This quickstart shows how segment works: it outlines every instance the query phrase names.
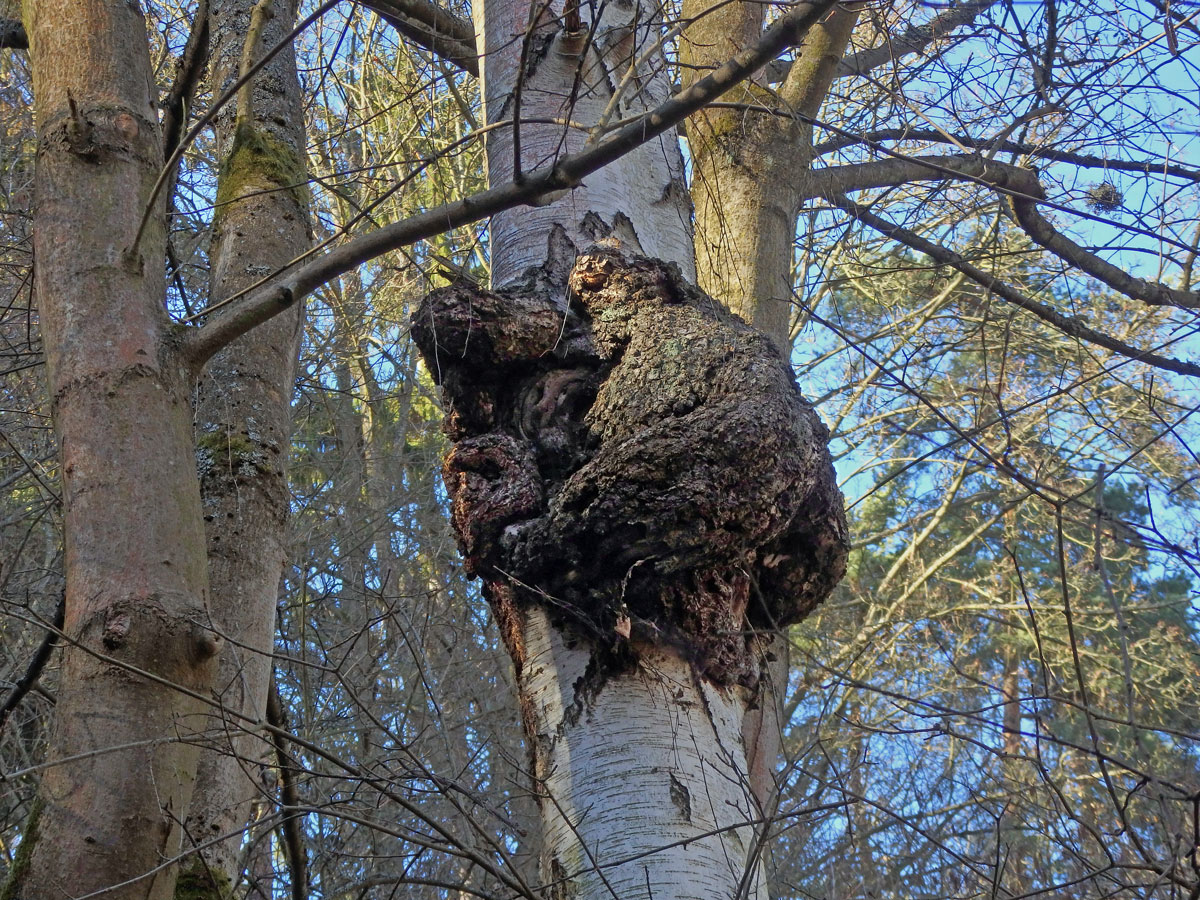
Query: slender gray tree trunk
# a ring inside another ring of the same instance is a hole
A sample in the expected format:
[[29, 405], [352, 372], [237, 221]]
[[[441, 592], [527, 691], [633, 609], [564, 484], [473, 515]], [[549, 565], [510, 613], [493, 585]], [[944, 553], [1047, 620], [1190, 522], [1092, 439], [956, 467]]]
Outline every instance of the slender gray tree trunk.
[[[298, 304], [230, 345], [210, 360], [197, 384], [195, 399], [197, 455], [206, 529], [213, 623], [230, 638], [222, 651], [216, 689], [222, 708], [210, 726], [221, 734], [201, 757], [195, 795], [187, 821], [188, 839], [203, 847], [184, 868], [192, 888], [226, 889], [237, 882], [239, 851], [253, 802], [262, 790], [257, 761], [269, 753], [262, 736], [248, 731], [245, 721], [263, 721], [271, 676], [276, 604], [285, 558], [289, 494], [286, 472], [291, 433], [290, 406], [303, 312]], [[274, 58], [246, 91], [216, 118], [217, 147], [223, 162], [218, 182], [211, 257], [211, 298], [216, 303], [261, 280], [307, 250], [311, 237], [307, 197], [303, 115], [294, 52], [289, 45]], [[293, 0], [210, 0], [211, 82], [219, 95], [236, 80], [244, 57], [255, 60], [291, 31], [295, 12]], [[244, 716], [221, 718], [225, 709]]]
[[202, 519], [192, 454], [190, 373], [175, 349], [165, 303], [163, 219], [155, 208], [137, 246], [134, 240], [162, 160], [146, 31], [136, 5], [118, 0], [28, 0], [24, 10], [33, 70], [38, 144], [34, 225], [36, 292], [47, 354], [54, 421], [61, 449], [66, 535], [66, 644], [54, 730], [37, 802], [39, 812], [25, 830], [21, 863], [8, 888], [9, 896], [29, 900], [79, 896], [105, 888], [113, 898], [168, 898], [174, 891], [173, 867], [192, 790], [198, 729], [220, 641], [210, 626]]

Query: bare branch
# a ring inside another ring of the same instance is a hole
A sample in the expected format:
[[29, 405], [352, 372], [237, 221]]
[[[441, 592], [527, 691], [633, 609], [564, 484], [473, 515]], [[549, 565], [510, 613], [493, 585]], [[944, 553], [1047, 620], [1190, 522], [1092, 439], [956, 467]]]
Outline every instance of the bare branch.
[[[1030, 143], [1010, 140], [997, 141], [993, 138], [977, 138], [961, 134], [950, 134], [928, 129], [889, 128], [858, 134], [844, 132], [813, 146], [814, 154], [818, 156], [856, 145], [874, 146], [882, 142], [903, 141], [955, 144], [968, 148], [1003, 153], [1017, 153], [1047, 161], [1068, 163], [1077, 166], [1150, 175], [1166, 175], [1200, 183], [1200, 170], [1169, 163], [1165, 160], [1143, 161], [1121, 160], [1062, 150]], [[826, 127], [824, 123], [817, 122], [818, 127]]]
[[382, 254], [516, 206], [530, 204], [555, 193], [574, 188], [586, 177], [668, 130], [745, 79], [790, 46], [796, 46], [815, 22], [835, 5], [836, 0], [804, 0], [765, 30], [760, 41], [663, 103], [619, 129], [603, 142], [525, 174], [521, 182], [502, 185], [463, 199], [446, 204], [360, 236], [266, 284], [249, 294], [233, 308], [197, 329], [181, 328], [180, 342], [191, 364], [198, 368], [224, 346], [285, 309], [325, 283]]
[[475, 76], [479, 76], [479, 64], [474, 27], [471, 22], [428, 0], [363, 0], [362, 5], [373, 11], [405, 37], [453, 65]]
[[0, 707], [0, 730], [1, 732], [9, 716], [17, 707], [25, 696], [33, 689], [50, 658], [53, 649], [63, 628], [65, 611], [65, 597], [60, 599], [49, 627], [30, 661], [26, 671], [15, 684]]
[[1012, 187], [1021, 192], [1010, 194], [1011, 205], [1016, 219], [1028, 236], [1036, 243], [1121, 293], [1150, 305], [1195, 309], [1200, 307], [1200, 293], [1174, 289], [1160, 283], [1137, 278], [1080, 246], [1056, 230], [1038, 211], [1036, 199], [1045, 196], [1033, 173], [1009, 166], [1014, 184], [1000, 186]]
[[176, 78], [164, 103], [162, 123], [164, 158], [170, 158], [179, 144], [187, 117], [187, 108], [203, 75], [208, 56], [209, 36], [208, 0], [200, 0], [193, 26], [178, 64]]
[[284, 734], [290, 728], [274, 673], [272, 675], [266, 710], [268, 722], [274, 729], [269, 736], [275, 751], [280, 778], [280, 828], [285, 857], [290, 873], [293, 900], [304, 900], [307, 896], [307, 858], [300, 829], [299, 797], [296, 784], [299, 768], [289, 752]]
[[903, 34], [888, 40], [880, 46], [861, 51], [843, 60], [839, 65], [836, 77], [845, 77], [865, 74], [876, 68], [898, 60], [905, 56], [922, 51], [932, 43], [960, 27], [974, 22], [979, 15], [994, 4], [995, 0], [975, 0], [962, 5], [950, 8], [926, 24], [913, 27]]
[[1090, 328], [1078, 317], [1067, 317], [1050, 307], [1024, 294], [966, 260], [963, 256], [902, 227], [889, 222], [871, 213], [869, 209], [843, 196], [836, 195], [828, 198], [831, 203], [878, 232], [928, 256], [940, 264], [948, 265], [962, 272], [1006, 301], [1032, 313], [1068, 336], [1097, 345], [1120, 355], [1168, 371], [1191, 376], [1200, 376], [1200, 365], [1188, 361], [1165, 357], [1137, 348]]
[[812, 173], [808, 195], [831, 199], [848, 191], [898, 185], [917, 181], [955, 177], [978, 182], [996, 189], [1008, 197], [1015, 219], [1031, 240], [1075, 267], [1122, 293], [1150, 305], [1193, 309], [1200, 308], [1200, 295], [1137, 278], [1082, 247], [1058, 231], [1041, 214], [1036, 206], [1047, 198], [1035, 172], [975, 155], [895, 158], [867, 163], [821, 169]]

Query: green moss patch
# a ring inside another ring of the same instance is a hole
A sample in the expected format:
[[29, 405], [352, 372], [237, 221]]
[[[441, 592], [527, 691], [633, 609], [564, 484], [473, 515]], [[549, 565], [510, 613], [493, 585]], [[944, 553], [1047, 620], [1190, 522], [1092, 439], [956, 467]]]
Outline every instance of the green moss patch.
[[44, 807], [44, 802], [39, 794], [34, 800], [11, 868], [0, 892], [0, 900], [21, 900], [23, 893], [23, 885], [39, 835], [40, 818]]
[[290, 145], [273, 137], [269, 132], [244, 123], [237, 126], [232, 149], [220, 168], [216, 201], [216, 215], [219, 217], [224, 206], [256, 191], [276, 189], [286, 189], [301, 208], [307, 209], [310, 197], [307, 181], [307, 167], [304, 159]]
[[232, 894], [232, 886], [228, 877], [206, 865], [202, 860], [195, 858], [184, 866], [178, 877], [174, 896], [175, 900], [227, 900]]

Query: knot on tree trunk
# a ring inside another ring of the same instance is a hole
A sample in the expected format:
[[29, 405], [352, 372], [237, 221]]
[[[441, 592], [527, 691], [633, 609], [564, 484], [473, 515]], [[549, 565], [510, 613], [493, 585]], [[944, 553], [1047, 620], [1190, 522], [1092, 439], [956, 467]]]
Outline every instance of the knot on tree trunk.
[[754, 637], [800, 620], [828, 595], [845, 571], [847, 526], [827, 447], [828, 432], [798, 390], [789, 366], [767, 339], [682, 278], [674, 265], [595, 246], [578, 257], [566, 278], [551, 263], [496, 293], [463, 282], [428, 294], [413, 317], [412, 333], [448, 405], [445, 429], [454, 444], [443, 465], [454, 523], [469, 570], [483, 578], [489, 600], [541, 604], [604, 646], [645, 640], [680, 645], [709, 679], [724, 684], [756, 680]]

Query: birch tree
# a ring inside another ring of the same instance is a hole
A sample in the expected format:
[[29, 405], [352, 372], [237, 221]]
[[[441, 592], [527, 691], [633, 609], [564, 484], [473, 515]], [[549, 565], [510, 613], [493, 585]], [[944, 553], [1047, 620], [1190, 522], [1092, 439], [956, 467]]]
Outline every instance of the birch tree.
[[[251, 327], [279, 313], [279, 296], [269, 312], [254, 303], [208, 319], [200, 339], [178, 333], [166, 315], [161, 261], [165, 255], [159, 141], [144, 25], [138, 11], [125, 4], [98, 2], [79, 5], [30, 4], [26, 12], [39, 134], [61, 134], [39, 157], [34, 243], [45, 242], [37, 287], [46, 336], [56, 425], [62, 450], [68, 538], [66, 632], [71, 638], [61, 688], [66, 699], [52, 743], [52, 768], [43, 780], [36, 820], [27, 828], [22, 864], [10, 883], [13, 896], [48, 896], [65, 884], [84, 891], [115, 887], [130, 896], [170, 896], [185, 812], [189, 807], [196, 764], [195, 737], [221, 643], [208, 593], [199, 491], [188, 461], [189, 385], [212, 356]], [[115, 545], [124, 552], [101, 551], [102, 519], [110, 508], [126, 511], [133, 531]], [[311, 284], [282, 286], [286, 306], [339, 271], [327, 256]], [[89, 224], [85, 173], [94, 165], [101, 172], [90, 182], [106, 199], [90, 210], [98, 217]], [[96, 331], [116, 324], [128, 336], [116, 349]], [[157, 489], [169, 492], [172, 502], [157, 503], [152, 496]], [[594, 152], [583, 168], [598, 168], [605, 160]], [[247, 57], [252, 58], [256, 24], [250, 23]], [[543, 192], [567, 177], [553, 171]], [[93, 414], [106, 424], [91, 430], [84, 424]], [[80, 232], [90, 237], [76, 248], [70, 238]], [[242, 65], [243, 80], [253, 77], [253, 65]], [[98, 272], [99, 287], [80, 273]], [[131, 838], [133, 827], [153, 839]], [[150, 540], [132, 532], [149, 527]], [[104, 384], [98, 397], [86, 387]]]
[[[754, 824], [763, 817], [753, 793], [742, 730], [764, 675], [765, 634], [802, 616], [836, 584], [844, 561], [845, 526], [825, 447], [825, 432], [794, 387], [773, 348], [695, 290], [689, 202], [678, 144], [666, 133], [605, 168], [601, 177], [531, 211], [500, 212], [491, 222], [492, 294], [458, 287], [430, 297], [414, 318], [414, 335], [450, 402], [449, 434], [456, 442], [445, 469], [464, 554], [484, 586], [517, 671], [520, 700], [542, 812], [542, 880], [579, 896], [766, 896]], [[592, 19], [574, 6], [558, 21], [535, 4], [488, 3], [476, 7], [485, 121], [515, 120], [516, 126], [487, 138], [489, 182], [507, 184], [556, 154], [587, 149], [611, 117], [635, 114], [667, 96], [657, 17], [652, 10], [614, 4]], [[509, 38], [521, 22], [533, 23], [520, 45]], [[629, 262], [624, 253], [647, 254], [655, 262]], [[585, 127], [563, 130], [564, 118]], [[822, 10], [805, 15], [806, 29]]]

